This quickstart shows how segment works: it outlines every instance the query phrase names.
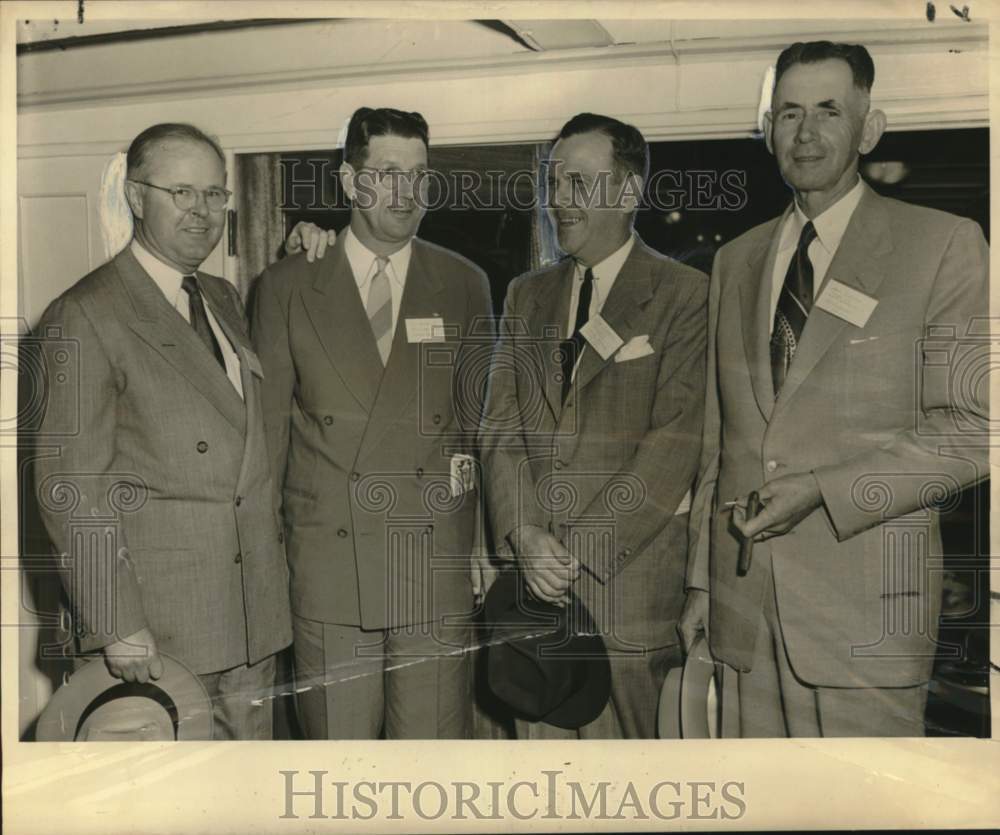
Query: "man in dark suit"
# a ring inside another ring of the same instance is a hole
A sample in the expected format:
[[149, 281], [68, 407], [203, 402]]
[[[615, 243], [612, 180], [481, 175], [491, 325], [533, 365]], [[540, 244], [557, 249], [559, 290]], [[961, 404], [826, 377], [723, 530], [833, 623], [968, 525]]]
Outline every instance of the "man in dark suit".
[[471, 625], [463, 617], [472, 609], [471, 556], [477, 545], [479, 492], [475, 480], [462, 477], [474, 460], [474, 440], [482, 403], [481, 382], [467, 373], [476, 347], [467, 343], [478, 320], [486, 324], [485, 347], [489, 350], [489, 294], [485, 274], [460, 256], [414, 237], [425, 209], [421, 186], [427, 166], [428, 128], [420, 114], [362, 107], [350, 120], [340, 175], [352, 205], [351, 224], [323, 259], [310, 264], [303, 254], [288, 258], [264, 272], [257, 287], [252, 332], [264, 367], [266, 424], [288, 539], [294, 621], [294, 647], [300, 714], [307, 736], [321, 738], [463, 738], [470, 734], [472, 697], [468, 655]]
[[[50, 305], [37, 328], [43, 338], [78, 350], [78, 387], [52, 384], [39, 438], [58, 438], [59, 446], [42, 453], [35, 464], [39, 504], [50, 537], [65, 561], [64, 577], [82, 650], [101, 650], [112, 675], [142, 684], [163, 674], [162, 650], [199, 674], [214, 702], [215, 739], [270, 739], [275, 654], [292, 640], [285, 557], [273, 504], [260, 395], [262, 372], [246, 333], [240, 296], [228, 282], [197, 269], [220, 240], [228, 197], [223, 153], [215, 141], [190, 124], [159, 124], [139, 134], [128, 149], [126, 194], [134, 219], [134, 239], [117, 257], [83, 278]], [[43, 343], [44, 356], [54, 358], [49, 377], [57, 383], [65, 370]], [[68, 419], [79, 422], [78, 431], [59, 436]]]
[[519, 737], [645, 738], [654, 737], [657, 700], [671, 658], [677, 654], [676, 624], [683, 597], [687, 515], [700, 447], [705, 353], [706, 276], [649, 249], [631, 229], [649, 167], [647, 145], [638, 129], [606, 116], [579, 114], [563, 125], [548, 161], [549, 211], [567, 258], [554, 265], [519, 277], [509, 287], [493, 366], [481, 440], [487, 503], [495, 541], [516, 564], [531, 595], [553, 604], [565, 601], [570, 587], [590, 610], [610, 652], [612, 674], [611, 701], [596, 720], [573, 733], [542, 723], [518, 722]]
[[[795, 198], [784, 214], [724, 246], [716, 255], [709, 306], [709, 355], [705, 432], [698, 488], [691, 515], [690, 590], [681, 628], [686, 645], [707, 626], [712, 654], [727, 665], [722, 703], [735, 706], [723, 732], [743, 736], [921, 736], [941, 603], [941, 545], [936, 503], [987, 475], [988, 391], [974, 370], [988, 363], [987, 247], [979, 227], [967, 219], [882, 198], [858, 178], [859, 156], [874, 149], [885, 127], [885, 115], [869, 106], [875, 66], [863, 46], [817, 42], [792, 44], [778, 58], [772, 104], [765, 126], [766, 142]], [[749, 566], [739, 566], [740, 538], [758, 539]], [[750, 491], [758, 491], [765, 509], [750, 520], [744, 510]]]

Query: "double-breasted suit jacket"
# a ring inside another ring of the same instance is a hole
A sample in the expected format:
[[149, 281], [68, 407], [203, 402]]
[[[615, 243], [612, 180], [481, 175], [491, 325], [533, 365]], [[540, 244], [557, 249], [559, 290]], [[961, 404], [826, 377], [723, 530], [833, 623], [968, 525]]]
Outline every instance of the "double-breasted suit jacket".
[[291, 637], [287, 566], [278, 522], [271, 499], [273, 494], [261, 405], [261, 367], [249, 343], [238, 293], [226, 280], [197, 272], [202, 296], [239, 357], [243, 398], [194, 332], [128, 250], [86, 276], [50, 305], [38, 326], [51, 383], [35, 463], [39, 505], [49, 536], [66, 561], [63, 575], [83, 649], [97, 649], [148, 626], [160, 648], [201, 674], [256, 662], [289, 644]]
[[[988, 396], [983, 373], [987, 365], [987, 247], [979, 227], [968, 219], [883, 198], [866, 186], [818, 294], [836, 281], [876, 303], [866, 323], [829, 312], [819, 302], [810, 313], [784, 384], [775, 400], [769, 362], [771, 275], [783, 217], [757, 227], [719, 250], [712, 277], [706, 418], [700, 481], [692, 512], [692, 550], [687, 583], [710, 591], [710, 640], [714, 657], [744, 671], [750, 667], [768, 573], [772, 571], [781, 630], [791, 667], [803, 682], [817, 686], [905, 686], [928, 680], [934, 656], [941, 594], [940, 535], [936, 503], [986, 475]], [[738, 539], [721, 504], [784, 474], [814, 472], [824, 504], [788, 533], [756, 544], [749, 574], [737, 575]]]
[[[478, 490], [452, 491], [450, 478], [453, 455], [475, 456], [475, 439], [491, 342], [489, 296], [485, 274], [461, 257], [415, 237], [390, 356], [384, 369], [344, 246], [343, 234], [325, 258], [310, 265], [303, 256], [286, 259], [264, 272], [256, 290], [252, 334], [266, 374], [265, 411], [270, 451], [279, 480], [279, 501], [287, 530], [293, 611], [303, 619], [386, 630], [470, 611], [472, 604], [469, 557], [476, 542]], [[409, 341], [409, 328], [420, 320], [439, 322], [441, 342]], [[485, 329], [480, 342], [470, 338], [477, 326]]]

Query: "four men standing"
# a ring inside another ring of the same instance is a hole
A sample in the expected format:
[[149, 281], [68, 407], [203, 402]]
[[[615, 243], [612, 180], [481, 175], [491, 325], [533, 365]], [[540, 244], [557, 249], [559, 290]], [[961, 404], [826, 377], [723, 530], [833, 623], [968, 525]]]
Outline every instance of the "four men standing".
[[[219, 735], [259, 738], [270, 730], [230, 687], [258, 694], [273, 679], [273, 653], [288, 643], [290, 593], [300, 714], [310, 738], [463, 738], [471, 731], [470, 621], [483, 524], [476, 463], [480, 458], [487, 516], [498, 554], [515, 565], [532, 597], [561, 606], [571, 591], [589, 608], [611, 655], [611, 699], [601, 716], [571, 737], [653, 737], [657, 696], [673, 654], [684, 587], [689, 591], [679, 629], [685, 645], [704, 628], [716, 658], [726, 663], [727, 736], [919, 735], [940, 599], [940, 579], [928, 562], [941, 548], [928, 480], [954, 491], [986, 475], [985, 393], [956, 394], [949, 371], [976, 354], [973, 318], [986, 312], [986, 245], [975, 223], [879, 197], [858, 179], [858, 158], [876, 146], [885, 117], [868, 105], [874, 70], [865, 48], [819, 42], [791, 46], [779, 59], [765, 139], [796, 199], [783, 216], [720, 249], [709, 290], [703, 275], [648, 249], [631, 228], [649, 167], [647, 145], [637, 129], [604, 115], [580, 114], [563, 125], [549, 159], [549, 210], [567, 259], [510, 284], [486, 393], [475, 370], [483, 339], [490, 346], [488, 285], [482, 272], [461, 257], [417, 239], [429, 130], [420, 114], [362, 107], [349, 123], [341, 179], [352, 202], [351, 224], [324, 260], [290, 258], [266, 270], [257, 287], [250, 350], [235, 290], [196, 270], [221, 235], [225, 172], [218, 146], [188, 126], [155, 126], [132, 143], [127, 192], [137, 226], [133, 245], [54, 302], [42, 323], [81, 341], [81, 433], [37, 466], [40, 498], [51, 538], [76, 564], [66, 583], [89, 648], [103, 648], [110, 671], [129, 680], [156, 676], [158, 648], [178, 655], [214, 688]], [[70, 532], [73, 510], [59, 499], [68, 485], [96, 508], [118, 479], [146, 500], [122, 519], [118, 554], [79, 553]], [[568, 732], [524, 721], [518, 735], [547, 738]], [[750, 565], [738, 558], [742, 541], [759, 541]], [[752, 490], [764, 501], [759, 516], [745, 513]], [[893, 631], [901, 617], [926, 625], [922, 630]], [[54, 395], [48, 414], [76, 407]], [[100, 620], [104, 597], [117, 621]], [[929, 357], [949, 355], [944, 371]]]

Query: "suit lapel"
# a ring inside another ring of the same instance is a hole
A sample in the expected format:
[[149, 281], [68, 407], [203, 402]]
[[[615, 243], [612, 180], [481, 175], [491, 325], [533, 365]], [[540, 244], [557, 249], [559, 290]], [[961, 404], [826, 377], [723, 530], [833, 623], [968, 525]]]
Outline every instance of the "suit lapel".
[[[625, 343], [633, 336], [639, 312], [653, 294], [653, 286], [650, 274], [650, 265], [640, 239], [636, 236], [630, 253], [622, 267], [602, 308], [600, 315]], [[588, 344], [582, 355], [573, 385], [577, 390], [581, 390], [613, 359], [613, 354], [603, 359], [595, 349]]]
[[325, 259], [314, 283], [302, 291], [304, 307], [328, 359], [347, 387], [365, 410], [370, 411], [374, 403], [383, 368], [373, 334], [344, 247], [345, 235], [341, 235]]
[[245, 427], [244, 404], [223, 370], [186, 321], [170, 304], [152, 279], [142, 268], [127, 247], [114, 261], [123, 290], [130, 301], [135, 317], [128, 322], [129, 327], [205, 397], [241, 433]]
[[529, 339], [542, 341], [536, 343], [540, 349], [541, 372], [543, 376], [545, 399], [554, 419], [558, 422], [562, 407], [561, 363], [556, 347], [560, 341], [566, 338], [566, 324], [568, 319], [571, 288], [575, 270], [575, 262], [570, 257], [553, 269], [553, 273], [541, 281], [538, 291], [534, 295], [534, 308], [529, 315], [528, 327]]
[[420, 369], [421, 343], [408, 341], [405, 321], [410, 318], [442, 318], [446, 323], [449, 318], [444, 312], [444, 305], [447, 299], [443, 298], [444, 285], [439, 278], [426, 268], [419, 240], [414, 238], [413, 247], [388, 362], [382, 375], [359, 456], [363, 456], [376, 446], [396, 417], [407, 408], [417, 393], [421, 379]]
[[769, 420], [774, 406], [774, 396], [769, 347], [771, 322], [770, 301], [771, 297], [772, 275], [780, 241], [780, 232], [790, 208], [775, 221], [770, 235], [765, 234], [760, 244], [749, 252], [745, 273], [740, 283], [741, 325], [743, 331], [744, 345], [753, 391], [759, 408], [764, 418]]
[[[849, 222], [842, 239], [823, 281], [817, 299], [831, 280], [836, 280], [870, 296], [874, 295], [885, 275], [883, 259], [892, 249], [888, 226], [888, 217], [879, 197], [866, 186], [864, 194]], [[791, 399], [798, 388], [844, 329], [851, 326], [848, 322], [814, 306], [809, 315], [787, 376], [774, 407], [778, 410]]]

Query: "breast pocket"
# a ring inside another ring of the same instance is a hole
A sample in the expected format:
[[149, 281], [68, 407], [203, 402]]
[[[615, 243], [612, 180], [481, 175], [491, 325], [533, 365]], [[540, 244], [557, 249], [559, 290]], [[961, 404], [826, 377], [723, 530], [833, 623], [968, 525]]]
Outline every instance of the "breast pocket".
[[920, 403], [916, 402], [922, 362], [922, 335], [910, 329], [866, 336], [863, 330], [849, 338], [843, 349], [842, 381], [838, 386], [851, 414], [859, 419], [871, 419], [873, 415], [883, 415], [894, 422], [912, 419]]

